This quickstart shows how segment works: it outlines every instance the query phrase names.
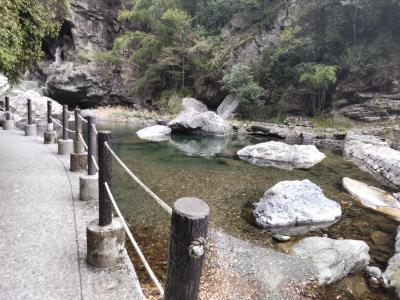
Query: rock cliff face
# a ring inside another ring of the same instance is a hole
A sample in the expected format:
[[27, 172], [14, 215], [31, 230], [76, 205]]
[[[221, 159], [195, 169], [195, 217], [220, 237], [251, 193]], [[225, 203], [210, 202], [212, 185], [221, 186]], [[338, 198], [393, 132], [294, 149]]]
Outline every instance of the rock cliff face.
[[128, 103], [135, 102], [127, 90], [121, 75], [121, 70], [115, 69], [111, 73], [109, 67], [104, 63], [89, 61], [95, 51], [102, 51], [111, 49], [115, 38], [121, 30], [120, 26], [116, 19], [117, 13], [123, 6], [122, 1], [100, 0], [70, 0], [69, 14], [63, 24], [57, 39], [52, 41], [48, 41], [46, 47], [50, 60], [42, 61], [38, 63], [40, 71], [44, 76], [48, 95], [63, 104], [78, 105], [85, 107], [108, 104]]

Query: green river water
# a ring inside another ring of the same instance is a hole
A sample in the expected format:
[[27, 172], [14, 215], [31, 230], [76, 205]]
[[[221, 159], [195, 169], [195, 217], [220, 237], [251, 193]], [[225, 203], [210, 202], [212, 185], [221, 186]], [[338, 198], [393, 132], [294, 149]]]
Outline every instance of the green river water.
[[[235, 152], [246, 145], [266, 141], [266, 138], [256, 138], [220, 140], [181, 135], [173, 135], [171, 141], [159, 142], [152, 142], [139, 139], [134, 132], [141, 128], [126, 124], [98, 124], [99, 129], [111, 129], [113, 137], [112, 147], [132, 171], [148, 185], [154, 192], [171, 205], [179, 197], [194, 196], [203, 199], [210, 207], [210, 226], [226, 232], [238, 238], [250, 241], [255, 244], [287, 251], [301, 236], [288, 243], [278, 243], [256, 226], [252, 214], [252, 203], [258, 201], [265, 191], [280, 181], [309, 179], [323, 189], [326, 196], [341, 203], [343, 213], [341, 220], [331, 227], [308, 234], [308, 236], [326, 234], [331, 238], [357, 239], [365, 241], [370, 247], [371, 264], [385, 270], [388, 259], [393, 256], [394, 242], [397, 223], [386, 216], [362, 207], [343, 190], [341, 182], [343, 177], [349, 177], [377, 187], [382, 187], [373, 177], [350, 162], [343, 159], [342, 153], [321, 149], [328, 156], [323, 162], [308, 170], [296, 170], [290, 171], [269, 167], [259, 167], [238, 159]], [[118, 164], [114, 163], [113, 170], [113, 193], [123, 213], [129, 221], [132, 231], [157, 274], [161, 279], [165, 278], [167, 250], [169, 234], [169, 216], [135, 183], [126, 174]], [[363, 275], [359, 274], [347, 278], [334, 285], [310, 291], [316, 299], [393, 299], [393, 294], [368, 288]], [[142, 267], [137, 266], [141, 281], [148, 281]], [[133, 256], [135, 263], [137, 258]]]

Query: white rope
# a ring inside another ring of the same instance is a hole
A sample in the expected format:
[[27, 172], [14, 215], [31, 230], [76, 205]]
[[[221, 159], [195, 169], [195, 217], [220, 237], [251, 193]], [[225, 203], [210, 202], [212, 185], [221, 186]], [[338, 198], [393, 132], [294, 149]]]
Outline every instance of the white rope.
[[140, 258], [144, 266], [150, 277], [158, 289], [162, 298], [164, 295], [164, 290], [154, 273], [145, 258], [139, 246], [135, 240], [128, 226], [117, 205], [109, 187], [106, 181], [105, 185], [107, 192], [115, 210], [120, 219], [129, 238], [132, 244]]
[[[63, 128], [63, 125], [57, 121], [57, 120], [52, 117], [51, 118], [55, 124], [62, 128]], [[67, 131], [73, 133], [77, 132], [72, 130], [71, 130], [67, 128], [66, 129]]]
[[85, 149], [88, 150], [88, 147], [86, 143], [85, 142], [85, 141], [80, 132], [78, 132], [79, 137], [81, 140], [83, 144]]
[[88, 121], [83, 117], [79, 114], [78, 113], [79, 118], [85, 123], [88, 123]]
[[96, 128], [93, 123], [91, 125], [96, 135], [98, 135], [98, 132]]
[[98, 172], [99, 170], [99, 168], [95, 158], [92, 154], [91, 157], [91, 158], [94, 164], [96, 169], [97, 169]]
[[132, 177], [132, 179], [142, 187], [156, 202], [170, 214], [172, 214], [172, 208], [168, 205], [145, 185], [138, 177], [134, 175], [131, 171], [122, 161], [115, 153], [108, 144], [109, 143], [105, 143], [105, 145], [124, 170]]

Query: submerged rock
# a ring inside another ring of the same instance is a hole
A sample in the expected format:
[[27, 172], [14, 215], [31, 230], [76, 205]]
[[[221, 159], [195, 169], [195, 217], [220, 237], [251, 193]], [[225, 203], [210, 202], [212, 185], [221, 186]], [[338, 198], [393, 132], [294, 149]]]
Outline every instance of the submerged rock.
[[171, 133], [171, 129], [169, 127], [161, 125], [155, 125], [153, 126], [147, 127], [140, 130], [135, 134], [137, 134], [139, 138], [158, 142], [159, 141], [164, 141], [168, 140]]
[[390, 148], [386, 142], [383, 142], [372, 136], [352, 134], [347, 137], [344, 148], [344, 153], [347, 158], [353, 161], [363, 169], [369, 172], [389, 188], [400, 189], [400, 151], [395, 150]]
[[340, 218], [342, 213], [340, 205], [336, 202], [325, 197], [320, 187], [307, 180], [301, 181], [284, 181], [280, 182], [265, 192], [263, 196], [255, 206], [253, 213], [256, 219], [256, 223], [260, 226], [275, 234], [278, 233], [285, 235], [295, 235], [314, 230], [322, 227], [326, 227], [334, 223]]
[[310, 168], [323, 160], [326, 156], [322, 153], [313, 145], [290, 145], [280, 142], [271, 141], [271, 142], [262, 143], [254, 145], [247, 146], [240, 150], [237, 153], [240, 158], [254, 164], [264, 166], [272, 166], [285, 169], [301, 168], [305, 169]]
[[169, 122], [168, 126], [175, 132], [185, 132], [206, 135], [225, 136], [233, 134], [233, 129], [231, 125], [226, 121], [215, 113], [208, 110], [206, 106], [198, 100], [191, 98], [183, 98], [182, 103], [183, 109], [176, 118]]
[[337, 240], [321, 237], [310, 237], [302, 240], [293, 247], [292, 252], [301, 257], [310, 259], [317, 272], [316, 276], [320, 284], [330, 284], [341, 279], [350, 273], [355, 274], [363, 270], [368, 266], [370, 259], [368, 246], [365, 242], [356, 240]]
[[400, 204], [396, 198], [391, 194], [385, 191], [375, 187], [369, 186], [367, 184], [345, 177], [347, 178], [343, 178], [343, 186], [345, 190], [349, 193], [358, 201], [364, 206], [387, 214], [393, 217], [398, 220], [400, 220]]

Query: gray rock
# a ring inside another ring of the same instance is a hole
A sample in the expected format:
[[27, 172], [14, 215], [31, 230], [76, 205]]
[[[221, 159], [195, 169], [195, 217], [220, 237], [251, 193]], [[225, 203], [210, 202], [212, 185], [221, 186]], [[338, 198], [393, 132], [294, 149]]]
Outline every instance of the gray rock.
[[356, 240], [336, 240], [320, 237], [310, 237], [302, 240], [292, 248], [292, 252], [297, 255], [304, 258], [309, 258], [317, 271], [316, 276], [320, 284], [330, 284], [341, 279], [350, 273], [355, 274], [363, 270], [368, 266], [370, 259], [368, 246], [365, 242]]
[[350, 134], [346, 139], [344, 146], [344, 153], [345, 157], [351, 160], [360, 166], [364, 170], [368, 171], [384, 184], [389, 187], [395, 189], [400, 189], [400, 151], [395, 150], [390, 148], [386, 142], [383, 142], [373, 136]]
[[217, 109], [217, 113], [221, 118], [226, 119], [234, 112], [239, 105], [239, 101], [232, 95], [231, 94], [227, 96], [219, 106]]
[[294, 168], [303, 168], [305, 169], [310, 168], [323, 160], [326, 156], [322, 153], [313, 145], [289, 145], [285, 143], [272, 141], [270, 142], [247, 146], [240, 150], [237, 153], [240, 158], [248, 161], [254, 164], [264, 166], [272, 166], [290, 170]]
[[[289, 235], [294, 235], [319, 228], [328, 226], [340, 219], [342, 213], [340, 205], [336, 202], [325, 197], [320, 187], [307, 180], [301, 181], [284, 181], [280, 182], [265, 192], [263, 196], [258, 203], [254, 204], [255, 208], [253, 212], [257, 224], [273, 233], [277, 233]], [[302, 225], [306, 226], [298, 232], [297, 227], [301, 227]], [[285, 230], [281, 231], [282, 227]]]
[[231, 125], [220, 117], [215, 113], [208, 110], [206, 106], [198, 100], [191, 98], [183, 98], [182, 103], [183, 109], [176, 118], [169, 122], [168, 126], [172, 129], [173, 132], [186, 132], [204, 135], [219, 136], [225, 136], [233, 134], [233, 129]]
[[289, 236], [278, 234], [274, 234], [272, 235], [271, 235], [273, 239], [274, 239], [280, 242], [285, 242], [290, 240], [292, 238]]
[[380, 279], [382, 275], [382, 271], [377, 267], [373, 266], [369, 266], [366, 268], [366, 272], [369, 277], [371, 277], [375, 278]]
[[388, 282], [389, 286], [395, 288], [398, 296], [400, 297], [400, 253], [396, 253], [388, 262], [388, 266], [387, 268], [383, 274], [383, 278]]
[[147, 127], [140, 130], [135, 134], [137, 134], [139, 138], [158, 142], [159, 141], [164, 141], [169, 140], [169, 137], [171, 133], [171, 129], [169, 127], [161, 125], [155, 125], [153, 126]]

